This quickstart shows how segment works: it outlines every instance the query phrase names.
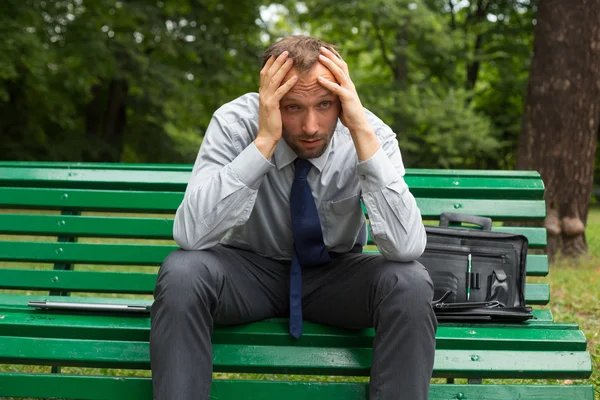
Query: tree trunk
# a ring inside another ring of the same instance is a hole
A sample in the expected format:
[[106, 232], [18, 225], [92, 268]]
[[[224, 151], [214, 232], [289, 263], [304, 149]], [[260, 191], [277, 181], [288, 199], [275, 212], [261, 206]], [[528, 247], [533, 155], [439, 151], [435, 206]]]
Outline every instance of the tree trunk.
[[537, 14], [537, 24], [534, 31], [534, 50], [517, 161], [517, 169], [530, 169], [539, 171], [544, 181], [547, 217], [544, 223], [548, 231], [548, 251], [551, 258], [558, 250], [565, 256], [577, 257], [587, 252], [587, 246], [584, 231], [592, 189], [596, 142], [600, 113], [600, 0], [545, 0], [540, 2]]
[[[483, 43], [483, 34], [478, 33], [475, 38], [473, 54], [473, 60], [466, 66], [466, 89], [470, 90], [474, 89], [477, 81], [480, 65], [479, 57]], [[477, 1], [477, 8], [475, 12], [473, 25], [476, 29], [474, 30], [478, 31], [478, 25], [485, 21], [487, 13], [487, 5], [481, 0]], [[469, 24], [472, 17], [469, 15], [465, 24]], [[468, 29], [467, 25], [464, 29]]]
[[103, 138], [109, 143], [111, 151], [103, 154], [104, 161], [112, 161], [116, 162], [120, 161], [123, 149], [126, 120], [126, 100], [128, 93], [129, 86], [127, 81], [123, 79], [115, 79], [111, 81], [108, 95], [106, 113], [105, 111]]

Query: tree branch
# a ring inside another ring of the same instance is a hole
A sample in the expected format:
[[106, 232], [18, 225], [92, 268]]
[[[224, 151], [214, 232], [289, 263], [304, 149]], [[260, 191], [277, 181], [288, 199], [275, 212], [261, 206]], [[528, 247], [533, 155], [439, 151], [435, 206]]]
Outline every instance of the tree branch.
[[449, 8], [450, 8], [451, 20], [451, 26], [452, 30], [455, 30], [456, 28], [456, 21], [455, 17], [453, 0], [448, 0]]
[[389, 57], [388, 54], [384, 39], [381, 34], [379, 28], [377, 21], [375, 16], [373, 16], [373, 20], [372, 22], [379, 45], [382, 53], [383, 58], [385, 62], [390, 68], [395, 77], [397, 73], [395, 65]]

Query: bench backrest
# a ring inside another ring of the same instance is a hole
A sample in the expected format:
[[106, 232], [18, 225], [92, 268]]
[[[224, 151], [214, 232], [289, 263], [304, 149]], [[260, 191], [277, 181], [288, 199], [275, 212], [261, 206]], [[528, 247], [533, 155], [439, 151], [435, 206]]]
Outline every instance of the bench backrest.
[[[166, 165], [0, 162], [0, 289], [58, 293], [71, 292], [150, 295], [153, 291], [158, 264], [176, 247], [172, 239], [173, 215], [182, 199], [191, 169], [191, 165]], [[491, 217], [496, 222], [518, 221], [539, 222], [545, 217], [544, 186], [538, 173], [530, 171], [496, 171], [408, 169], [405, 179], [426, 221], [437, 221], [442, 212], [447, 211]], [[521, 233], [528, 237], [530, 249], [545, 249], [547, 232], [541, 227], [498, 226], [494, 225], [493, 230]], [[546, 283], [527, 283], [526, 297], [528, 304], [546, 304], [549, 300], [549, 289]], [[527, 276], [545, 276], [548, 272], [547, 256], [541, 251], [528, 255]], [[135, 266], [123, 271], [123, 266]]]

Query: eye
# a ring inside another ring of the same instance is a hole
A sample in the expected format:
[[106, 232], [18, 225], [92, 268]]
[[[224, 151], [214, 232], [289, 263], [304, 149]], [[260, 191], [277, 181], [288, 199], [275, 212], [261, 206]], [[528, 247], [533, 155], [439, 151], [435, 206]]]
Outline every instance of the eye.
[[285, 108], [286, 110], [292, 112], [300, 110], [298, 109], [300, 108], [296, 105], [289, 105], [285, 106]]
[[319, 108], [324, 109], [329, 108], [331, 106], [332, 102], [330, 101], [324, 101], [319, 104]]

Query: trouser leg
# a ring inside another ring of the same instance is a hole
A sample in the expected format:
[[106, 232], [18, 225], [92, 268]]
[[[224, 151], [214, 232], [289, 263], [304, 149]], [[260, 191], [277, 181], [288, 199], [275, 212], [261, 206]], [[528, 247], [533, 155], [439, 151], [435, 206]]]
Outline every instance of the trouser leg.
[[169, 399], [208, 399], [212, 378], [212, 349], [211, 338], [213, 325], [239, 324], [286, 315], [288, 307], [289, 272], [286, 265], [245, 251], [218, 246], [212, 249], [201, 251], [175, 251], [166, 258], [159, 270], [151, 314], [150, 350], [154, 398], [158, 400]]
[[434, 359], [437, 322], [431, 306], [433, 286], [426, 269], [418, 262], [402, 263], [389, 261], [378, 255], [350, 254], [339, 257], [326, 267], [303, 269], [304, 285], [303, 311], [305, 320], [351, 329], [375, 327], [375, 334], [370, 383], [370, 400], [408, 399], [427, 400]]

